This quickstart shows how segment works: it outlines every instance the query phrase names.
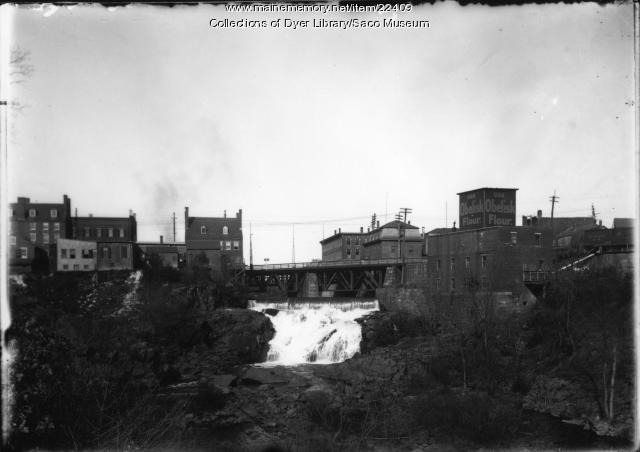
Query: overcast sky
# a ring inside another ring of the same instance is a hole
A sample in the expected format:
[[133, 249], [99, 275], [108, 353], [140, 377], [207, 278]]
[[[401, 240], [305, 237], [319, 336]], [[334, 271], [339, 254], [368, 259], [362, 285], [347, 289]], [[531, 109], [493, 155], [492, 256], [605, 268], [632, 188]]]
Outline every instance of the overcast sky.
[[184, 239], [184, 205], [196, 216], [232, 215], [241, 207], [244, 213], [245, 257], [249, 262], [249, 223], [253, 233], [254, 263], [292, 261], [292, 234], [295, 224], [295, 260], [304, 261], [321, 257], [319, 241], [339, 227], [344, 231], [366, 227], [373, 213], [390, 220], [400, 207], [412, 207], [411, 223], [429, 230], [457, 220], [457, 193], [483, 186], [517, 188], [517, 220], [540, 209], [548, 216], [554, 189], [560, 198], [556, 215], [589, 216], [592, 202], [604, 224], [610, 227], [613, 217], [635, 217], [633, 6], [583, 4], [510, 7], [459, 6], [449, 2], [415, 7], [411, 13], [396, 13], [398, 19], [428, 19], [431, 28], [349, 29], [211, 28], [210, 19], [368, 19], [391, 17], [372, 13], [227, 13], [223, 6], [161, 8], [145, 6], [13, 10], [12, 46], [28, 52], [33, 74], [21, 83], [11, 85], [10, 99], [24, 108], [12, 110], [9, 149], [9, 201], [23, 195], [41, 202], [56, 202], [67, 193], [79, 215], [125, 216], [130, 208], [137, 213], [139, 240], [157, 240], [160, 234], [171, 239], [171, 214], [177, 213], [177, 241]]

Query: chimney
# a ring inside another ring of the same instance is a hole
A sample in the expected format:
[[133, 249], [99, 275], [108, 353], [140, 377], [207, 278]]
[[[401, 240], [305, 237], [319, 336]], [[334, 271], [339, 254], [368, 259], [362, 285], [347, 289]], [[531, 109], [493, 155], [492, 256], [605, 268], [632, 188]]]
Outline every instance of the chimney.
[[225, 209], [224, 212], [224, 218], [227, 218], [227, 214]]
[[601, 228], [602, 224], [602, 220], [599, 220], [599, 225]]
[[[91, 218], [93, 217], [93, 214], [91, 213], [90, 212], [88, 216]], [[77, 217], [77, 212], [76, 215]]]
[[341, 233], [341, 228], [338, 228], [338, 232]]
[[242, 209], [239, 209], [238, 213], [236, 214], [236, 218], [241, 219], [242, 217]]
[[130, 217], [134, 214], [133, 213], [132, 209], [129, 209], [129, 215]]
[[542, 218], [542, 210], [538, 210], [537, 212], [537, 216], [539, 219]]
[[334, 235], [337, 235], [337, 230], [334, 230]]
[[376, 222], [376, 228], [379, 228], [380, 227], [380, 223], [378, 219]]
[[368, 234], [370, 231], [370, 227], [368, 227], [367, 230]]
[[410, 220], [409, 220], [407, 224], [410, 225], [411, 225]]
[[363, 233], [363, 227], [360, 227], [360, 233]]
[[160, 244], [163, 244], [163, 235], [160, 235]]

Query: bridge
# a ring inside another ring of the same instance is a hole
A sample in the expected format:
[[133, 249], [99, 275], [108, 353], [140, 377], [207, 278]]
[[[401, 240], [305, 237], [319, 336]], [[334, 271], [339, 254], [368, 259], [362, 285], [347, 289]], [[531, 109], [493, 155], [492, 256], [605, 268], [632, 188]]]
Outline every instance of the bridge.
[[259, 265], [249, 266], [235, 278], [244, 278], [244, 283], [249, 286], [259, 287], [262, 291], [268, 287], [275, 287], [292, 296], [318, 297], [323, 296], [352, 296], [361, 297], [375, 295], [375, 290], [384, 286], [385, 282], [402, 275], [404, 268], [409, 264], [426, 262], [421, 258], [390, 258], [373, 260], [325, 261]]

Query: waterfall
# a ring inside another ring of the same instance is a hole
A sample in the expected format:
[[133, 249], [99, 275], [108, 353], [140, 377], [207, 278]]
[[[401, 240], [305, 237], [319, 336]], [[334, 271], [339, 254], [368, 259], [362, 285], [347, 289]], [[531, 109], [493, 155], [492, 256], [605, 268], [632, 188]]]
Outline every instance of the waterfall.
[[340, 362], [349, 358], [359, 351], [361, 336], [361, 327], [355, 320], [371, 312], [379, 309], [378, 302], [374, 300], [306, 301], [297, 300], [271, 303], [249, 302], [250, 309], [263, 312], [269, 317], [276, 331], [271, 341], [266, 365], [293, 365], [305, 363], [313, 363], [324, 364]]

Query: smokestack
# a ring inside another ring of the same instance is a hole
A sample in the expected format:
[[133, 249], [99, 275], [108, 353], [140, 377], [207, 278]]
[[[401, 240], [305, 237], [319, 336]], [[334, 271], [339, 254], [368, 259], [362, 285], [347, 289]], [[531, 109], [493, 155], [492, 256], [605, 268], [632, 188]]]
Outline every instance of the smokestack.
[[379, 228], [380, 227], [380, 223], [378, 219], [376, 222], [376, 228]]
[[363, 227], [360, 227], [360, 233], [363, 233]]
[[163, 235], [160, 235], [160, 244], [163, 244]]
[[537, 216], [539, 219], [542, 218], [542, 210], [538, 210], [537, 212]]
[[227, 218], [227, 213], [225, 209], [224, 212], [224, 218]]
[[412, 224], [410, 222], [410, 219], [407, 223], [408, 225]]
[[338, 232], [341, 233], [341, 228], [340, 229], [339, 227]]

